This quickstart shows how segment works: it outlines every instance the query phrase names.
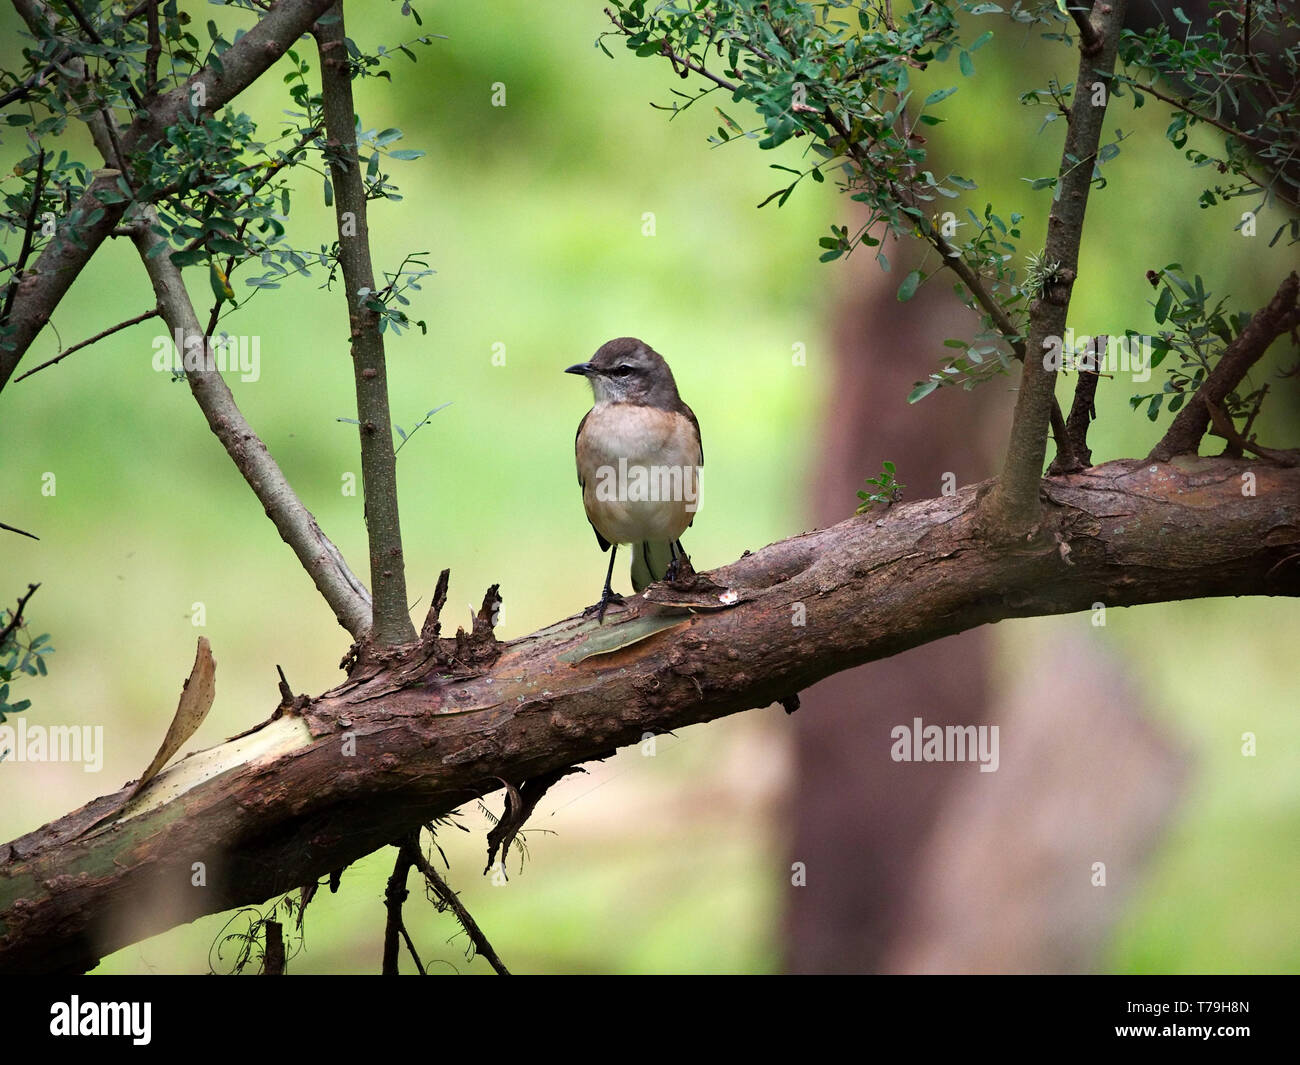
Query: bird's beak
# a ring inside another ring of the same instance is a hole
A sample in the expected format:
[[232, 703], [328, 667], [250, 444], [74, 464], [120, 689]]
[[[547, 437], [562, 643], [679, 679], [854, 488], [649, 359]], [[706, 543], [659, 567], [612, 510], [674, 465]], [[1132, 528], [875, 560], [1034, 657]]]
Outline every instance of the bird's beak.
[[592, 371], [592, 367], [590, 362], [584, 362], [566, 368], [564, 372], [573, 374], [586, 375]]

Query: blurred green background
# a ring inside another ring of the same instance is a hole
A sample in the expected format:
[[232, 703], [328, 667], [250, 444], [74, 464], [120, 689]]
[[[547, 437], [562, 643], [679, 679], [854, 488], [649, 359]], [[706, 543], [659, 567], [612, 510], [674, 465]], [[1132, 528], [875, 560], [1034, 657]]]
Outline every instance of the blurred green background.
[[[394, 269], [406, 253], [424, 251], [435, 270], [409, 312], [429, 325], [388, 342], [393, 418], [408, 428], [434, 405], [451, 403], [402, 450], [398, 468], [410, 594], [418, 624], [439, 569], [451, 567], [451, 623], [498, 581], [505, 599], [499, 636], [516, 638], [594, 601], [605, 566], [582, 512], [572, 461], [573, 431], [590, 402], [585, 384], [560, 372], [615, 335], [640, 335], [666, 356], [704, 431], [704, 505], [687, 542], [698, 569], [805, 529], [817, 424], [830, 378], [830, 313], [875, 263], [818, 264], [816, 237], [854, 217], [831, 185], [804, 184], [781, 210], [754, 206], [784, 182], [767, 164], [798, 165], [799, 142], [762, 154], [751, 142], [710, 149], [714, 98], [671, 120], [649, 107], [677, 83], [666, 64], [592, 46], [606, 25], [600, 4], [538, 5], [511, 1], [490, 6], [424, 4], [425, 29], [449, 36], [390, 64], [394, 80], [357, 83], [358, 106], [366, 127], [398, 126], [426, 157], [390, 166], [404, 200], [370, 206], [376, 268]], [[186, 387], [151, 369], [156, 320], [113, 337], [2, 393], [4, 521], [40, 535], [0, 541], [0, 593], [7, 600], [39, 580], [28, 616], [58, 647], [48, 679], [23, 683], [31, 723], [104, 725], [107, 748], [101, 774], [58, 764], [0, 764], [0, 839], [22, 834], [141, 773], [165, 730], [200, 634], [210, 638], [218, 664], [216, 706], [187, 751], [212, 745], [266, 717], [275, 706], [277, 662], [298, 692], [331, 688], [348, 642], [205, 424]], [[487, 818], [475, 807], [439, 839], [453, 862], [449, 879], [515, 971], [774, 971], [780, 967], [780, 914], [789, 876], [782, 805], [795, 789], [785, 716], [771, 707], [660, 739], [654, 758], [633, 749], [564, 781], [545, 798], [504, 887], [481, 875]], [[1229, 599], [1112, 612], [1108, 626], [1083, 630], [1125, 661], [1156, 714], [1195, 754], [1189, 794], [1105, 956], [1113, 971], [1299, 970], [1300, 723], [1294, 711], [1295, 604]], [[1106, 123], [1134, 133], [1094, 194], [1072, 317], [1080, 333], [1154, 329], [1143, 272], [1180, 260], [1215, 292], [1257, 307], [1288, 265], [1285, 247], [1232, 233], [1245, 201], [1203, 212], [1194, 205], [1203, 182], [1162, 139], [1167, 110], [1122, 102]], [[343, 303], [318, 274], [254, 298], [222, 326], [261, 339], [261, 379], [229, 382], [240, 405], [324, 530], [366, 577], [361, 501], [340, 491], [346, 473], [359, 473], [354, 404]], [[986, 17], [995, 36], [930, 142], [940, 159], [981, 186], [955, 205], [1023, 212], [1026, 251], [1041, 243], [1050, 196], [1019, 180], [1055, 171], [1062, 122], [1037, 135], [1043, 112], [1017, 103], [1018, 92], [1073, 78], [1074, 53]], [[389, 853], [351, 866], [337, 895], [318, 895], [293, 972], [378, 971]], [[64, 346], [150, 307], [153, 296], [132, 248], [114, 245], [99, 255], [54, 317]], [[103, 972], [202, 972], [227, 915], [216, 915], [124, 949], [101, 963]], [[1159, 430], [1127, 407], [1132, 385], [1115, 379], [1100, 388], [1093, 461], [1145, 453]], [[451, 919], [410, 904], [407, 922], [435, 971], [474, 971]], [[330, 242], [334, 222], [314, 176], [304, 172], [289, 224], [297, 248]], [[349, 32], [368, 52], [419, 33], [394, 4], [349, 9]], [[272, 134], [289, 99], [273, 75], [237, 101]], [[12, 69], [19, 46], [13, 12], [2, 12], [3, 56]], [[1265, 412], [1260, 439], [1285, 445], [1281, 413]], [[188, 271], [201, 318], [210, 304], [206, 275]], [[58, 351], [45, 331], [19, 371]], [[941, 353], [909, 351], [919, 380]], [[1240, 756], [1242, 732], [1259, 735], [1258, 757]], [[1000, 626], [1003, 641], [1048, 620]], [[958, 81], [955, 68], [928, 71], [935, 85]], [[506, 107], [490, 106], [494, 83], [505, 85]], [[54, 497], [40, 493], [46, 472], [58, 478]], [[21, 153], [9, 134], [3, 167]]]

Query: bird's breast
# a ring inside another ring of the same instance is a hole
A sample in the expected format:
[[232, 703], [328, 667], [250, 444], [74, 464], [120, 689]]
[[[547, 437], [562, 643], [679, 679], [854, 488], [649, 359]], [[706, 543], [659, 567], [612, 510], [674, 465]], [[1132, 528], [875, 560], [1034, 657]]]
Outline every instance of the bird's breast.
[[678, 412], [631, 404], [603, 404], [592, 408], [577, 444], [580, 470], [588, 463], [596, 465], [615, 463], [621, 458], [632, 464], [700, 465], [699, 437], [690, 421]]
[[578, 474], [583, 483], [584, 506], [593, 525], [611, 543], [628, 543], [642, 540], [669, 541], [677, 539], [691, 523], [699, 503], [699, 469], [701, 458], [698, 434], [690, 420], [674, 411], [632, 404], [602, 404], [591, 409], [576, 443]]

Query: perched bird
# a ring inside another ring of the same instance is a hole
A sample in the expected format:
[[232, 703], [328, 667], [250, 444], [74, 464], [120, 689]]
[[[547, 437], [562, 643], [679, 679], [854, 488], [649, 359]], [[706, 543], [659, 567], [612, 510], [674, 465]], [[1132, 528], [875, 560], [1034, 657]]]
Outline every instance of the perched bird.
[[594, 404], [579, 424], [575, 442], [577, 471], [586, 513], [602, 551], [611, 550], [610, 562], [600, 600], [585, 612], [596, 612], [601, 623], [608, 604], [623, 601], [610, 587], [618, 544], [632, 544], [631, 584], [638, 593], [655, 580], [674, 578], [684, 554], [679, 538], [692, 523], [699, 503], [699, 476], [703, 455], [698, 422], [692, 410], [680, 399], [672, 372], [663, 358], [642, 340], [626, 337], [605, 342], [590, 360], [567, 368], [564, 372], [585, 375], [593, 388]]

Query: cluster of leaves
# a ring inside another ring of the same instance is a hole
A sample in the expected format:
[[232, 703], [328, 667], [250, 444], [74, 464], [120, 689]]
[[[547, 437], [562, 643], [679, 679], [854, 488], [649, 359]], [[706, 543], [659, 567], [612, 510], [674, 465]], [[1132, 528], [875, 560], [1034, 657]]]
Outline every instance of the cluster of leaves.
[[[288, 171], [305, 167], [320, 174], [327, 206], [334, 196], [321, 156], [327, 150], [320, 96], [309, 80], [311, 66], [291, 49], [284, 78], [293, 107], [277, 137], [262, 140], [255, 120], [229, 107], [219, 114], [208, 114], [200, 99], [191, 99], [189, 112], [167, 131], [166, 139], [131, 155], [102, 199], [108, 203], [153, 204], [157, 211], [155, 254], [169, 253], [177, 267], [206, 267], [216, 303], [237, 303], [231, 276], [249, 263], [262, 269], [243, 280], [252, 290], [275, 289], [288, 275], [309, 275], [314, 265], [332, 274], [337, 266], [337, 243], [311, 251], [289, 245], [286, 230], [293, 190]], [[211, 19], [206, 22], [206, 43], [191, 30], [191, 17], [169, 0], [159, 5], [159, 56], [155, 72], [150, 58], [145, 6], [88, 5], [86, 13], [66, 14], [51, 25], [51, 33], [25, 49], [22, 71], [5, 74], [6, 97], [2, 123], [21, 129], [31, 151], [0, 189], [0, 233], [8, 243], [26, 236], [30, 219], [51, 210], [74, 243], [78, 229], [99, 219], [70, 217], [71, 205], [99, 171], [60, 152], [56, 159], [41, 146], [64, 131], [69, 117], [109, 116], [125, 128], [155, 95], [168, 92], [207, 65], [220, 72], [223, 56], [234, 44]], [[368, 130], [358, 125], [357, 142], [369, 199], [400, 199], [383, 161], [419, 159], [423, 151], [389, 147], [403, 136], [400, 129]], [[425, 33], [411, 41], [365, 54], [350, 38], [346, 42], [353, 76], [391, 76], [381, 66], [399, 54], [415, 60], [412, 44], [428, 44], [438, 35]], [[381, 294], [364, 294], [374, 300], [403, 302], [399, 294], [417, 275], [403, 264]], [[395, 309], [385, 313], [384, 324], [409, 325], [405, 314]], [[33, 233], [31, 254], [39, 252], [49, 233]], [[230, 5], [256, 11], [261, 5], [242, 0]], [[12, 260], [0, 246], [0, 269]], [[84, 66], [84, 76], [71, 76], [77, 62]], [[408, 2], [402, 12], [421, 21]]]
[[[1011, 213], [1009, 224], [993, 212], [992, 205], [986, 204], [982, 219], [968, 208], [966, 213], [976, 232], [966, 242], [971, 257], [1000, 297], [1001, 306], [1015, 321], [1023, 320], [1025, 300], [1035, 298], [1041, 279], [1033, 270], [1036, 259], [1031, 255], [1026, 266], [1024, 279], [1019, 279], [1012, 262], [1016, 247], [1011, 241], [1020, 239], [1020, 213]], [[983, 327], [970, 339], [950, 338], [944, 341], [945, 347], [959, 350], [960, 354], [946, 359], [943, 366], [915, 385], [906, 400], [915, 404], [939, 387], [959, 384], [967, 391], [992, 378], [1008, 373], [1011, 367], [1005, 336], [985, 319]], [[915, 269], [905, 279], [897, 295], [900, 300], [910, 299], [926, 275]], [[956, 287], [960, 297], [970, 307], [974, 298], [959, 283]]]
[[882, 464], [882, 472], [875, 477], [866, 480], [867, 490], [859, 490], [857, 494], [861, 502], [854, 512], [859, 515], [866, 513], [878, 504], [888, 506], [902, 499], [902, 491], [906, 486], [895, 479], [896, 468], [894, 462], [886, 460]]
[[[170, 144], [157, 146], [153, 152], [163, 173], [152, 176], [152, 187], [177, 189], [175, 196], [159, 204], [160, 234], [180, 248], [172, 253], [173, 262], [182, 267], [207, 263], [216, 299], [236, 301], [229, 278], [240, 265], [258, 262], [263, 271], [244, 280], [253, 289], [277, 289], [289, 275], [310, 276], [313, 264], [327, 270], [331, 281], [338, 266], [338, 242], [310, 251], [289, 246], [285, 237], [293, 190], [285, 170], [307, 168], [319, 173], [326, 206], [333, 205], [333, 189], [327, 168], [313, 161], [327, 152], [321, 97], [308, 78], [313, 67], [292, 48], [286, 53], [292, 68], [282, 77], [295, 107], [284, 112], [290, 122], [278, 139], [291, 145], [278, 147], [254, 140], [256, 127], [248, 116], [229, 112], [178, 124]], [[382, 165], [385, 158], [402, 161], [421, 158], [423, 150], [389, 148], [403, 136], [401, 129], [367, 130], [357, 125], [358, 158], [365, 168], [366, 199], [402, 199]], [[346, 42], [354, 76], [374, 72], [367, 61], [382, 62], [381, 57], [365, 55], [349, 37]], [[414, 58], [408, 46], [403, 45], [397, 50]], [[405, 315], [392, 315], [394, 320], [407, 325]], [[428, 43], [434, 35], [424, 35], [418, 41]], [[176, 209], [177, 217], [170, 216], [166, 207]], [[218, 33], [209, 22], [209, 33]]]
[[[158, 5], [159, 48], [156, 69], [149, 59], [149, 42], [143, 2], [128, 11], [118, 5], [89, 4], [66, 13], [50, 8], [56, 18], [47, 34], [24, 47], [22, 67], [0, 72], [4, 104], [1, 126], [20, 130], [30, 154], [13, 169], [17, 184], [7, 179], [3, 190], [5, 239], [26, 228], [26, 218], [35, 201], [37, 217], [48, 210], [69, 224], [64, 232], [76, 244], [78, 228], [98, 222], [98, 217], [75, 218], [68, 215], [74, 200], [87, 188], [96, 167], [71, 158], [62, 150], [53, 161], [41, 146], [64, 133], [69, 119], [83, 122], [96, 114], [111, 117], [120, 125], [127, 126], [155, 91], [164, 91], [193, 74], [209, 61], [219, 67], [221, 54], [229, 45], [209, 22], [212, 43], [206, 50], [188, 28], [192, 18], [172, 0]], [[140, 180], [126, 173], [118, 178], [116, 195], [125, 200], [136, 199]], [[37, 231], [33, 247], [38, 251], [49, 234]], [[44, 169], [44, 188], [36, 186], [37, 169]], [[0, 265], [11, 262], [7, 251], [0, 247]], [[231, 6], [255, 8], [246, 0]]]
[[[1152, 304], [1156, 322], [1167, 327], [1152, 339], [1151, 364], [1153, 369], [1161, 365], [1172, 352], [1178, 364], [1169, 366], [1160, 392], [1132, 395], [1130, 405], [1135, 410], [1145, 402], [1148, 419], [1155, 421], [1163, 408], [1175, 414], [1201, 384], [1221, 356], [1224, 348], [1238, 335], [1251, 318], [1249, 312], [1227, 314], [1225, 298], [1211, 303], [1212, 294], [1206, 291], [1202, 277], [1196, 274], [1190, 281], [1181, 274], [1181, 264], [1174, 263], [1147, 276], [1158, 292]], [[1252, 416], [1265, 395], [1262, 388], [1245, 393], [1231, 392], [1223, 401], [1224, 411], [1233, 419]], [[1127, 335], [1132, 339], [1137, 335], [1130, 331]]]
[[[890, 4], [830, 0], [817, 4], [786, 0], [745, 0], [687, 7], [663, 2], [648, 10], [647, 0], [619, 0], [613, 4], [615, 31], [637, 55], [665, 55], [683, 77], [693, 71], [714, 84], [693, 95], [677, 91], [676, 112], [719, 90], [730, 91], [732, 102], [750, 104], [764, 125], [748, 132], [723, 111], [715, 143], [727, 143], [737, 134], [771, 150], [794, 138], [808, 138], [809, 167], [801, 172], [778, 166], [796, 179], [768, 198], [782, 204], [806, 175], [822, 182], [825, 170], [836, 170], [843, 189], [872, 210], [872, 221], [853, 234], [838, 226], [822, 243], [826, 262], [863, 244], [876, 248], [881, 241], [865, 232], [881, 223], [899, 233], [910, 233], [925, 216], [919, 200], [934, 198], [933, 189], [944, 184], [919, 170], [927, 155], [915, 128], [943, 121], [926, 110], [956, 92], [956, 87], [935, 90], [910, 114], [910, 72], [955, 54], [970, 55], [960, 44], [954, 10], [947, 4], [930, 2], [896, 14]], [[931, 190], [906, 209], [894, 192], [903, 184]], [[992, 35], [987, 34], [970, 47], [977, 48]]]
[[[1255, 197], [1254, 215], [1276, 199], [1294, 208], [1300, 201], [1300, 121], [1297, 117], [1300, 68], [1300, 20], [1295, 5], [1281, 0], [1261, 0], [1246, 3], [1219, 1], [1210, 4], [1211, 22], [1199, 30], [1181, 8], [1173, 7], [1174, 21], [1139, 33], [1124, 31], [1119, 54], [1127, 69], [1115, 79], [1130, 86], [1136, 106], [1142, 106], [1147, 93], [1176, 107], [1165, 137], [1194, 167], [1210, 167], [1227, 179], [1204, 189], [1200, 201], [1202, 208], [1237, 197]], [[1200, 125], [1213, 127], [1226, 135], [1211, 137], [1212, 154], [1187, 146], [1191, 129]], [[1273, 233], [1270, 246], [1289, 228], [1292, 243], [1300, 239], [1300, 224], [1289, 218]]]
[[[762, 126], [747, 130], [721, 107], [716, 109], [723, 123], [710, 140], [716, 145], [747, 139], [768, 150], [796, 138], [806, 139], [807, 166], [801, 170], [774, 164], [794, 179], [764, 200], [782, 205], [807, 176], [819, 183], [832, 176], [840, 189], [866, 208], [865, 221], [853, 227], [836, 225], [820, 241], [821, 261], [829, 262], [868, 246], [884, 271], [891, 267], [882, 242], [888, 237], [921, 237], [942, 258], [938, 265], [909, 272], [898, 289], [899, 300], [910, 299], [929, 275], [958, 259], [985, 290], [981, 302], [965, 283], [956, 286], [960, 299], [980, 316], [981, 327], [972, 339], [951, 342], [963, 352], [912, 391], [914, 402], [942, 384], [959, 382], [969, 387], [1007, 370], [1006, 344], [1022, 339], [1026, 299], [1014, 266], [1021, 215], [1011, 214], [1010, 225], [987, 204], [981, 217], [968, 208], [960, 217], [942, 205], [976, 189], [976, 182], [953, 172], [941, 177], [925, 167], [927, 152], [921, 129], [942, 123], [941, 104], [958, 91], [959, 81], [922, 94], [912, 92], [912, 73], [950, 62], [963, 79], [975, 75], [975, 53], [994, 36], [988, 28], [966, 41], [957, 17], [998, 15], [1027, 26], [1043, 25], [1055, 39], [1070, 40], [1071, 19], [1053, 4], [1033, 5], [916, 0], [910, 6], [870, 0], [744, 0], [694, 4], [619, 0], [610, 14], [615, 29], [601, 36], [619, 35], [638, 56], [665, 56], [682, 78], [695, 74], [709, 84], [694, 93], [674, 90], [673, 113], [721, 90], [756, 111]], [[996, 318], [985, 305], [990, 299], [999, 309]]]
[[[952, 173], [941, 179], [924, 167], [927, 152], [919, 130], [944, 121], [936, 111], [959, 85], [943, 86], [921, 98], [910, 90], [911, 73], [954, 59], [963, 78], [975, 74], [974, 55], [992, 30], [965, 41], [957, 17], [997, 15], [1072, 47], [1077, 39], [1063, 0], [1028, 5], [912, 0], [909, 11], [884, 0], [730, 0], [722, 3], [616, 0], [610, 16], [614, 34], [639, 56], [663, 56], [683, 80], [694, 74], [706, 84], [695, 92], [673, 89], [673, 114], [721, 90], [754, 110], [762, 124], [750, 130], [719, 106], [714, 146], [747, 139], [768, 150], [795, 138], [806, 138], [807, 168], [773, 167], [794, 177], [761, 203], [784, 204], [806, 176], [821, 183], [829, 176], [868, 212], [859, 227], [835, 225], [820, 241], [822, 261], [832, 261], [867, 245], [885, 270], [890, 266], [880, 242], [888, 235], [925, 239], [948, 265], [966, 267], [969, 283], [956, 285], [959, 298], [980, 315], [981, 329], [972, 339], [945, 342], [961, 352], [916, 385], [908, 399], [913, 403], [943, 385], [972, 386], [1008, 370], [1007, 346], [1023, 342], [1026, 310], [1051, 268], [1029, 261], [1021, 278], [1016, 273], [1019, 214], [1005, 224], [988, 204], [982, 218], [967, 208], [971, 235], [958, 239], [947, 214], [934, 211], [937, 204], [977, 188], [973, 181]], [[1130, 95], [1138, 108], [1153, 94], [1177, 107], [1166, 136], [1197, 167], [1211, 165], [1236, 179], [1205, 191], [1203, 206], [1252, 191], [1296, 203], [1300, 154], [1296, 134], [1300, 25], [1293, 5], [1273, 0], [1213, 4], [1218, 24], [1199, 34], [1179, 7], [1172, 10], [1178, 24], [1122, 34], [1121, 69], [1109, 86], [1111, 97]], [[1133, 397], [1154, 419], [1166, 400], [1173, 411], [1203, 378], [1232, 326], [1221, 305], [1206, 309], [1200, 279], [1189, 284], [1172, 269], [1166, 284], [1177, 290], [1157, 312], [1176, 326], [1157, 343], [1156, 362], [1173, 350], [1181, 357], [1161, 394]], [[1068, 113], [1075, 85], [1053, 83], [1021, 94], [1021, 103], [1047, 106], [1040, 132]], [[1218, 157], [1186, 148], [1189, 128], [1205, 122], [1229, 134]], [[1119, 129], [1091, 160], [1065, 160], [1067, 165], [1092, 167], [1092, 179], [1104, 187], [1103, 166], [1118, 155], [1126, 134]], [[932, 272], [924, 264], [902, 279], [897, 297], [909, 300]], [[1024, 179], [1033, 190], [1057, 190], [1061, 175]], [[1255, 394], [1229, 398], [1230, 413], [1237, 414], [1260, 398]], [[1294, 239], [1300, 238], [1300, 219], [1290, 218], [1273, 236], [1274, 243], [1289, 225]], [[1153, 78], [1180, 86], [1181, 99], [1151, 84]]]
[[[22, 712], [30, 707], [31, 699], [23, 699], [10, 703], [10, 683], [16, 675], [22, 674], [33, 677], [47, 675], [46, 659], [55, 651], [48, 633], [33, 637], [28, 631], [25, 619], [19, 619], [18, 624], [13, 624], [17, 610], [0, 610], [0, 724], [6, 720], [7, 715]], [[0, 759], [5, 752], [0, 751]]]
[[[1039, 130], [1040, 135], [1051, 123], [1063, 118], [1068, 121], [1072, 97], [1075, 87], [1074, 83], [1061, 84], [1052, 79], [1046, 87], [1027, 90], [1020, 94], [1019, 101], [1023, 106], [1042, 106], [1046, 108]], [[1092, 160], [1092, 179], [1099, 189], [1107, 185], [1103, 167], [1120, 154], [1120, 144], [1131, 135], [1117, 128], [1115, 140], [1100, 144], [1096, 156]], [[1061, 180], [1067, 175], [1063, 173], [1033, 178], [1021, 178], [1035, 191], [1046, 189], [1056, 190]], [[1072, 168], [1083, 165], [1083, 161], [1067, 155], [1066, 160]], [[1121, 86], [1112, 84], [1111, 95], [1117, 97], [1122, 96], [1124, 91]]]
[[[391, 329], [395, 335], [400, 335], [402, 330], [413, 325], [418, 327], [423, 335], [427, 333], [427, 326], [424, 320], [412, 320], [402, 308], [410, 305], [410, 299], [402, 293], [409, 291], [420, 291], [422, 279], [435, 273], [425, 261], [415, 257], [428, 252], [407, 254], [395, 272], [385, 272], [386, 285], [378, 289], [361, 288], [356, 295], [357, 303], [377, 314], [379, 331], [383, 333]], [[333, 261], [324, 287], [329, 287], [335, 280], [341, 268], [337, 255], [337, 242], [333, 252]]]

